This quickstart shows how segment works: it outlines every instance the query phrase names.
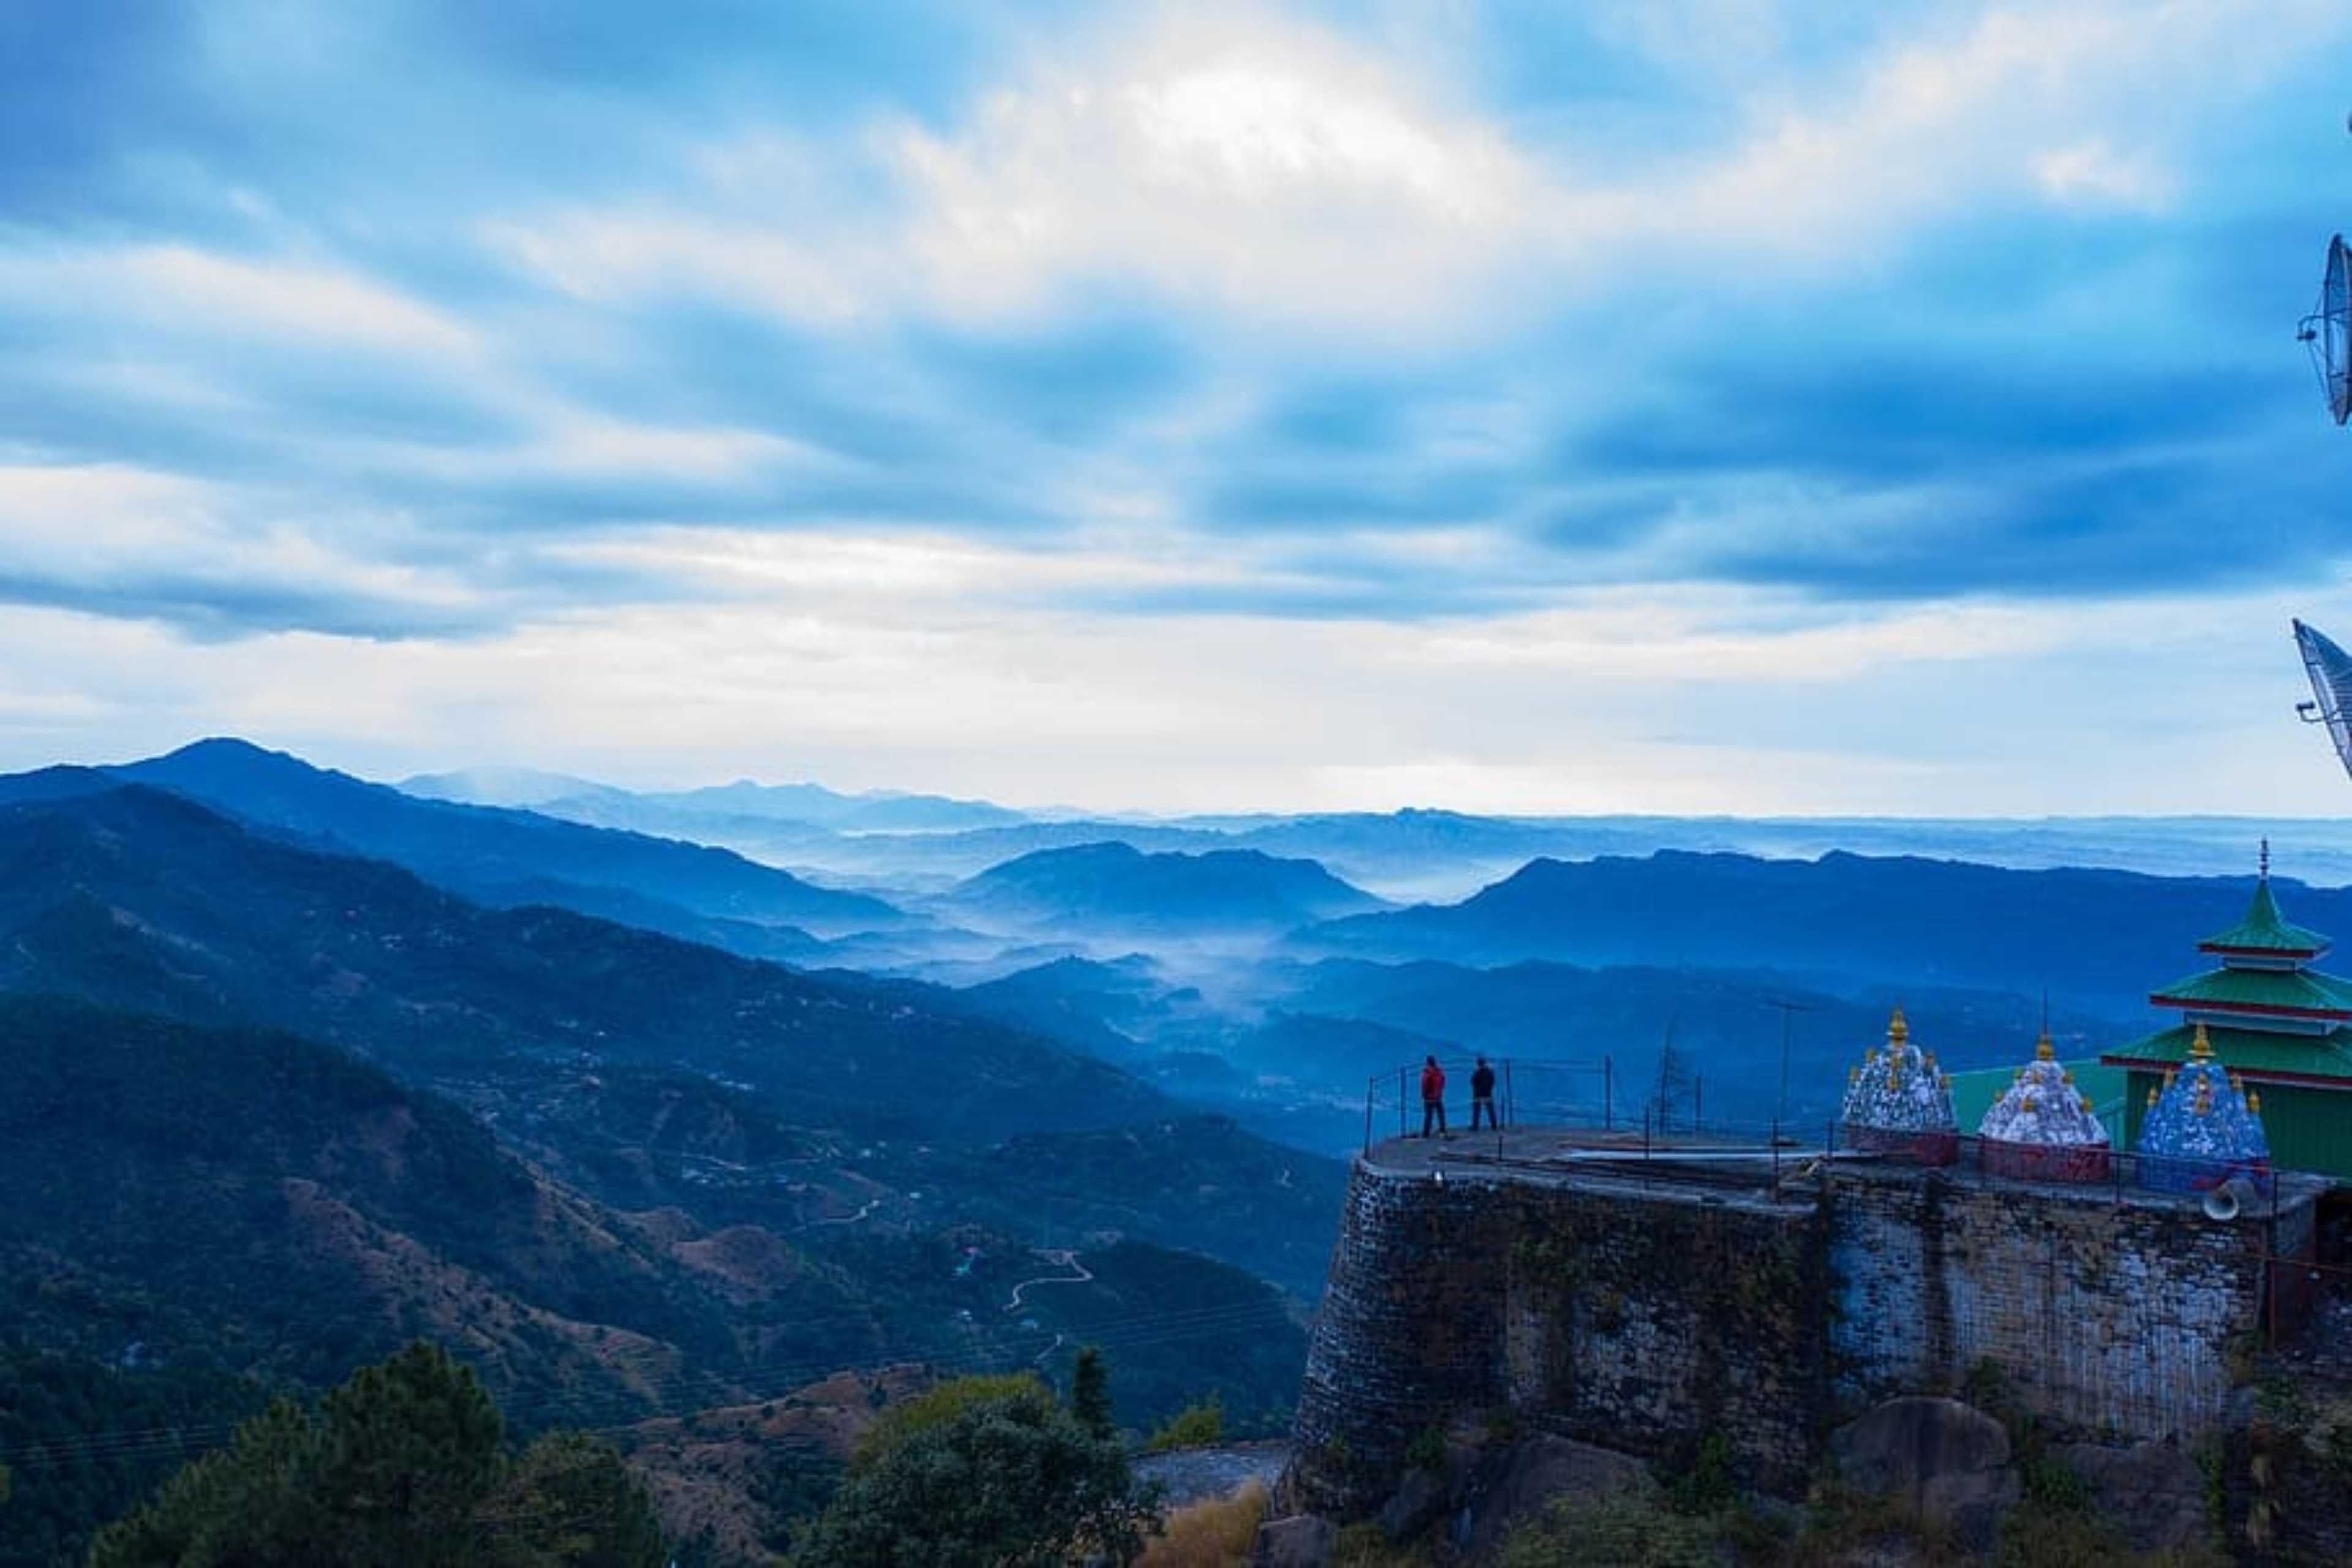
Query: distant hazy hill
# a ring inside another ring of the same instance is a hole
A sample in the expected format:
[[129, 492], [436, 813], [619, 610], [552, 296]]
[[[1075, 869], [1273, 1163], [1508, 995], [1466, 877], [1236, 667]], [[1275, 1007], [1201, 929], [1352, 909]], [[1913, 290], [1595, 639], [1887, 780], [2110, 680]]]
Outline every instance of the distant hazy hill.
[[1051, 1126], [1103, 1126], [1164, 1114], [1167, 1103], [1116, 1070], [1032, 1037], [947, 1008], [945, 993], [843, 974], [820, 978], [554, 909], [485, 910], [381, 863], [319, 854], [260, 837], [180, 795], [131, 784], [85, 795], [0, 807], [0, 984], [69, 993], [201, 1021], [258, 1021], [347, 1046], [412, 1075], [492, 1077], [542, 1061], [681, 1066], [749, 1085], [816, 1122], [987, 1136]]
[[929, 833], [1003, 826], [1027, 820], [1023, 813], [989, 803], [902, 792], [840, 793], [813, 783], [769, 785], [748, 780], [686, 791], [631, 792], [564, 775], [523, 769], [477, 769], [406, 778], [397, 787], [412, 795], [464, 803], [532, 807], [552, 816], [707, 841], [698, 827], [713, 820], [750, 824], [799, 824], [843, 833]]
[[[1611, 858], [1582, 863], [1540, 861], [1461, 903], [1339, 920], [1300, 936], [1299, 950], [1390, 960], [1436, 958], [1486, 966], [1539, 958], [1580, 964], [1630, 963], [1787, 969], [1825, 984], [1865, 980], [1894, 986], [1994, 987], [2129, 1017], [2158, 986], [2205, 966], [2194, 944], [2243, 916], [2252, 879], [2161, 879], [2107, 869], [2011, 870], [1959, 862], [1831, 853], [1811, 862], [1667, 851], [1639, 859]], [[2352, 893], [2276, 881], [2281, 903], [2296, 922], [2352, 936]]]
[[524, 767], [482, 766], [439, 773], [413, 775], [393, 785], [405, 795], [454, 803], [528, 809], [555, 799], [625, 794], [583, 777]]
[[[1372, 1091], [1392, 1118], [1412, 1096], [1396, 1074], [1418, 1059], [1423, 1040], [1449, 1062], [1480, 1052], [1519, 1063], [1517, 1089], [1524, 1107], [1554, 1121], [1600, 1115], [1607, 1095], [1612, 1115], [1637, 1121], [1656, 1091], [1661, 1058], [1669, 1044], [1698, 1088], [1679, 1092], [1676, 1110], [1759, 1124], [1784, 1110], [1817, 1134], [1841, 1101], [1848, 1070], [1885, 1039], [1893, 1007], [1904, 1007], [1914, 1040], [1954, 1071], [2028, 1061], [2044, 1020], [2044, 1001], [2032, 992], [1886, 982], [1849, 995], [1806, 985], [1786, 973], [1722, 967], [1632, 965], [1590, 968], [1539, 961], [1482, 968], [1427, 961], [1393, 964], [1333, 960], [1312, 965], [1285, 998], [1286, 1012], [1262, 1034], [1235, 1041], [1235, 1058], [1318, 1074], [1362, 1091], [1375, 1074], [1390, 1078]], [[2068, 1003], [2047, 1005], [2047, 1023], [2063, 1056], [2084, 1056], [2140, 1033], [2130, 1014], [2102, 1016]], [[1781, 1095], [1782, 1044], [1787, 1045], [1787, 1095]]]
[[151, 784], [195, 798], [266, 831], [311, 847], [389, 861], [483, 902], [505, 906], [543, 901], [657, 925], [664, 905], [695, 918], [680, 934], [706, 940], [711, 921], [791, 926], [824, 936], [903, 923], [905, 916], [882, 900], [814, 886], [727, 849], [579, 825], [527, 812], [425, 800], [236, 740], [199, 742], [165, 756], [103, 770], [113, 776]]
[[1097, 931], [1187, 932], [1280, 931], [1306, 923], [1385, 907], [1382, 901], [1333, 877], [1312, 861], [1281, 859], [1255, 850], [1215, 850], [1199, 854], [1145, 853], [1125, 843], [1101, 843], [1030, 853], [970, 879], [946, 902], [972, 920], [993, 919], [1033, 928], [1066, 928], [1076, 935]]
[[1132, 954], [1112, 962], [1066, 956], [966, 988], [960, 994], [968, 1004], [990, 1016], [1060, 1040], [1108, 1060], [1124, 1060], [1150, 1048], [1140, 1043], [1159, 1032], [1166, 1019], [1171, 988], [1148, 956]]
[[2281, 855], [2280, 865], [2305, 882], [2326, 886], [2352, 880], [2352, 822], [2343, 818], [2273, 820], [2223, 817], [1979, 818], [1763, 818], [1633, 816], [1487, 817], [1409, 809], [1394, 813], [1229, 819], [1233, 844], [1318, 860], [1341, 877], [1392, 898], [1451, 903], [1537, 859], [1582, 860], [1675, 851], [1809, 861], [1834, 852], [1958, 861], [2022, 870], [2075, 868], [2121, 869], [2164, 877], [2241, 875], [2252, 870], [2259, 845], [2267, 837]]
[[682, 821], [703, 816], [764, 817], [811, 823], [845, 833], [929, 833], [1004, 826], [1026, 820], [1023, 813], [989, 803], [929, 795], [887, 792], [844, 795], [812, 783], [769, 786], [740, 779], [730, 784], [681, 792], [639, 795], [639, 800], [652, 808], [677, 813]]

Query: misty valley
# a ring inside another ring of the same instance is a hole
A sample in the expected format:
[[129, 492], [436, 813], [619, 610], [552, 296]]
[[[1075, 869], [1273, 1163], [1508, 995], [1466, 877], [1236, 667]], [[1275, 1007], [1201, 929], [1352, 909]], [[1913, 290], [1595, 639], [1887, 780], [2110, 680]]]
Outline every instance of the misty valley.
[[[472, 1367], [519, 1431], [576, 1426], [608, 1437], [642, 1475], [689, 1558], [779, 1549], [839, 1474], [847, 1426], [899, 1394], [908, 1373], [1030, 1371], [1066, 1388], [1081, 1346], [1102, 1352], [1120, 1426], [1139, 1436], [1210, 1409], [1229, 1438], [1278, 1438], [1287, 1430], [1352, 1155], [1403, 1128], [1406, 1071], [1427, 1057], [1503, 1065], [1510, 1115], [1524, 1121], [1769, 1128], [1800, 1142], [1825, 1135], [1851, 1063], [1896, 1008], [1955, 1071], [2016, 1061], [2045, 1029], [2072, 1058], [2142, 1032], [2149, 991], [2245, 902], [2263, 826], [2220, 820], [1966, 822], [1478, 817], [1443, 813], [1126, 821], [1024, 813], [984, 803], [746, 784], [661, 795], [528, 773], [367, 782], [229, 739], [126, 765], [57, 767], [0, 779], [0, 1156], [14, 1201], [0, 1207], [0, 1445], [22, 1524], [0, 1563], [49, 1562], [280, 1392], [317, 1392], [423, 1338]], [[2310, 822], [2277, 837], [2299, 920], [2352, 931], [2352, 830]]]

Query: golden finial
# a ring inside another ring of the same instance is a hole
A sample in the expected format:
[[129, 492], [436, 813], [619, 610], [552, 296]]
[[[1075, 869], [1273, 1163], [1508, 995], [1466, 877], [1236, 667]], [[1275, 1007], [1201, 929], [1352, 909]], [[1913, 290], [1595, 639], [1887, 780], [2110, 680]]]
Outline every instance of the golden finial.
[[2163, 1075], [2163, 1087], [2168, 1089], [2173, 1086], [2177, 1079], [2179, 1069], [2176, 1066], [2168, 1066]]
[[2091, 1112], [2093, 1109], [2092, 1101], [2087, 1094], [2078, 1091], [2078, 1099], [2080, 1109], [2086, 1113]]
[[2148, 1089], [2146, 1102], [2148, 1109], [2152, 1110], [2158, 1105], [2161, 1093], [2156, 1085], [2151, 1084]]
[[1908, 1026], [1902, 1009], [1898, 1004], [1892, 1011], [1888, 1031], [1888, 1038], [1891, 1045], [1901, 1046], [1908, 1039]]
[[2050, 1036], [2045, 1030], [2040, 1037], [2036, 1049], [2036, 1057], [2038, 1060], [2046, 1061], [2055, 1060], [2054, 1047]]
[[1924, 1068], [1933, 1071], [1937, 1065], [1935, 1054], [1931, 1052], [1922, 1052], [1922, 1064]]
[[2037, 1108], [2036, 1099], [2030, 1093], [2021, 1097], [2020, 1103], [2021, 1110], [2029, 1114], [2033, 1113]]
[[2259, 1090], [2249, 1092], [2246, 1098], [2249, 1111], [2253, 1114], [2260, 1115], [2261, 1106]]
[[1859, 1067], [1849, 1067], [1848, 1080], [1850, 1086], [1858, 1081], [1861, 1070]]
[[2196, 1026], [2189, 1053], [2191, 1058], [2200, 1060], [2210, 1059], [2213, 1053], [2205, 1024], [2200, 1020]]
[[2074, 1077], [2071, 1068], [2066, 1068], [2062, 1071], [2062, 1082], [2071, 1085], [2074, 1082]]

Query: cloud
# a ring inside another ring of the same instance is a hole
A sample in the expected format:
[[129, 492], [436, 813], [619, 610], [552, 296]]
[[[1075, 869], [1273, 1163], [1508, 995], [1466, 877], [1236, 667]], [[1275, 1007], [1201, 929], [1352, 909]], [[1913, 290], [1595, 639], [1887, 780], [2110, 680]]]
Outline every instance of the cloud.
[[1482, 317], [1481, 295], [1513, 259], [1538, 174], [1505, 138], [1398, 65], [1324, 31], [1250, 10], [1171, 11], [1144, 25], [1086, 29], [1078, 48], [1036, 49], [1029, 68], [987, 91], [949, 125], [904, 115], [870, 120], [858, 141], [819, 146], [772, 129], [705, 144], [678, 172], [688, 187], [656, 203], [626, 198], [494, 219], [485, 236], [517, 265], [585, 300], [613, 300], [692, 293], [726, 299], [795, 322], [848, 330], [913, 318], [967, 327], [1045, 321], [1072, 300], [1136, 295], [1246, 321], [1423, 339]]
[[1520, 247], [1522, 212], [1538, 194], [1538, 173], [1495, 130], [1449, 105], [1394, 65], [1301, 27], [1244, 23], [1214, 13], [1205, 23], [1188, 15], [1098, 57], [996, 92], [961, 130], [944, 135], [909, 127], [893, 150], [917, 200], [912, 236], [936, 298], [950, 311], [982, 316], [1034, 310], [1074, 286], [1138, 282], [1169, 297], [1255, 321], [1351, 328], [1406, 339], [1476, 321], [1480, 296]]
[[344, 538], [315, 519], [257, 518], [240, 513], [243, 500], [173, 476], [119, 467], [67, 468], [0, 466], [0, 601], [165, 624], [199, 637], [240, 637], [295, 628], [365, 637], [464, 635], [485, 625], [492, 597], [467, 574], [403, 563], [383, 548], [383, 535], [401, 531], [397, 520], [375, 515], [343, 519]]
[[[289, 660], [378, 690], [368, 718], [386, 737], [546, 741], [589, 745], [616, 710], [637, 733], [715, 759], [768, 721], [870, 783], [880, 762], [985, 769], [1009, 796], [1150, 791], [1161, 778], [1241, 781], [1260, 764], [1358, 801], [1425, 786], [1517, 802], [1684, 788], [1713, 753], [1826, 799], [1927, 787], [1956, 745], [1914, 729], [1902, 682], [1925, 681], [1957, 712], [2142, 652], [2135, 613], [2278, 617], [2344, 576], [2343, 475], [2291, 333], [2341, 179], [2340, 6], [2288, 0], [2253, 26], [2223, 4], [1842, 7], [1738, 4], [1022, 6], [448, 5], [131, 7], [94, 4], [0, 17], [0, 636], [139, 659], [155, 692], [193, 690], [163, 646], [216, 673], [224, 712], [330, 734], [335, 703], [305, 695]], [[90, 674], [87, 708], [152, 722], [127, 680]], [[1084, 758], [1068, 790], [1020, 787], [1024, 755]], [[62, 679], [21, 710], [26, 725], [79, 721]], [[2201, 667], [2180, 655], [2148, 705], [2167, 710]], [[2229, 668], [2258, 683], [2263, 633], [2245, 630]]]

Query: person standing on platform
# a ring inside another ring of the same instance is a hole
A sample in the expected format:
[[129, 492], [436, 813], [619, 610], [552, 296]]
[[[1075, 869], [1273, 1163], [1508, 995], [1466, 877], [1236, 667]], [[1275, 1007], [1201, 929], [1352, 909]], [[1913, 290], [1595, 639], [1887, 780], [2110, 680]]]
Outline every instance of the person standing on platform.
[[1446, 1076], [1433, 1053], [1426, 1056], [1421, 1076], [1421, 1091], [1423, 1109], [1423, 1121], [1421, 1137], [1430, 1137], [1433, 1125], [1440, 1134], [1448, 1135], [1444, 1101]]
[[1482, 1054], [1476, 1059], [1476, 1065], [1471, 1077], [1472, 1100], [1472, 1131], [1478, 1130], [1483, 1113], [1486, 1124], [1494, 1130], [1499, 1131], [1499, 1121], [1493, 1098], [1496, 1073]]

